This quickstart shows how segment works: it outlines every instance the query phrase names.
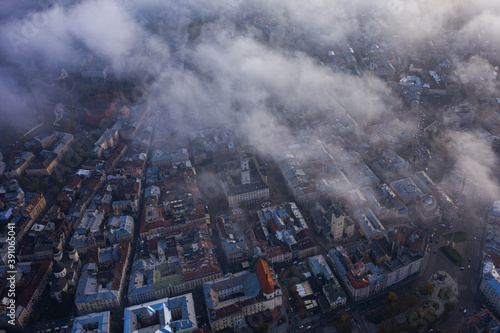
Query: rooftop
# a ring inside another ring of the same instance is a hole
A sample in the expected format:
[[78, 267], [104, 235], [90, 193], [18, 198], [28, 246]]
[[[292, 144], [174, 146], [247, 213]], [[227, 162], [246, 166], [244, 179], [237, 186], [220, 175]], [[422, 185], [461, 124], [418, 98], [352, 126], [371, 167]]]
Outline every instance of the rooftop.
[[96, 330], [100, 333], [110, 333], [110, 311], [105, 311], [103, 312], [95, 313], [91, 313], [87, 315], [74, 318], [73, 327], [71, 333], [92, 333]]
[[196, 316], [193, 297], [191, 293], [171, 298], [165, 298], [129, 307], [125, 309], [124, 316], [124, 333], [140, 332], [143, 333], [166, 332], [182, 332], [195, 330], [197, 326]]

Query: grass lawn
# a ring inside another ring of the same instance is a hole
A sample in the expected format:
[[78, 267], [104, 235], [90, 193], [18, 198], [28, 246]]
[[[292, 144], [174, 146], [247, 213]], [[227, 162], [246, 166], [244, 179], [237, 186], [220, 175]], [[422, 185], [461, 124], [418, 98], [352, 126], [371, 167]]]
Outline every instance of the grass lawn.
[[462, 263], [462, 258], [459, 253], [455, 250], [451, 248], [443, 246], [443, 247], [440, 248], [440, 252], [441, 250], [451, 262], [452, 261], [456, 266], [460, 267]]
[[446, 293], [444, 289], [441, 289], [438, 294], [438, 297], [443, 300], [446, 300]]
[[466, 241], [466, 233], [463, 231], [459, 231], [457, 232], [451, 233], [444, 235], [444, 237], [447, 241], [448, 240], [456, 242], [462, 242]]

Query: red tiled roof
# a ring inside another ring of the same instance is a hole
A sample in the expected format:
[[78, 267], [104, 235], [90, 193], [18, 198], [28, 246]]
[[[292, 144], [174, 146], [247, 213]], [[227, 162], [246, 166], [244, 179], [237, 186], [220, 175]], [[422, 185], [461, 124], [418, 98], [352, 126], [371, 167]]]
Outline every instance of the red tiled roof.
[[277, 226], [275, 221], [273, 220], [271, 220], [268, 224], [268, 225], [274, 235], [278, 229], [278, 226]]
[[267, 294], [270, 294], [274, 292], [274, 282], [268, 265], [266, 261], [265, 261], [261, 258], [259, 258], [255, 264], [255, 267], [258, 278], [261, 285], [262, 290]]
[[229, 317], [234, 314], [242, 311], [241, 305], [240, 305], [238, 301], [227, 306], [221, 308], [215, 309], [209, 309], [209, 314], [213, 322], [214, 321], [219, 320], [219, 319]]
[[219, 266], [216, 262], [207, 263], [207, 264], [208, 265], [202, 268], [201, 267], [191, 271], [189, 271], [183, 268], [183, 269], [182, 273], [185, 281], [192, 280], [206, 276], [208, 276], [216, 274], [221, 272], [221, 270]]
[[158, 251], [157, 247], [158, 245], [158, 239], [156, 238], [151, 238], [153, 239], [149, 239], [148, 244], [148, 251], [150, 254], [153, 253], [157, 253]]
[[[26, 307], [32, 298], [35, 291], [39, 286], [41, 282], [45, 279], [48, 273], [52, 266], [52, 261], [43, 261], [31, 264], [29, 272], [22, 275], [20, 280], [17, 282], [19, 288], [18, 294], [16, 298], [16, 305], [20, 305]], [[8, 289], [6, 288], [4, 291]]]
[[93, 191], [94, 191], [98, 188], [100, 180], [95, 178], [92, 178], [85, 186], [85, 187]]
[[353, 275], [351, 271], [346, 272], [346, 276], [350, 283], [354, 289], [361, 289], [369, 286], [370, 282], [366, 279], [357, 280]]
[[275, 247], [266, 250], [266, 255], [267, 253], [268, 258], [271, 258], [279, 256], [283, 254], [281, 247]]
[[118, 106], [118, 103], [114, 102], [104, 111], [106, 112], [99, 112], [93, 111], [86, 109], [85, 112], [85, 120], [89, 122], [96, 122], [101, 121], [101, 120], [110, 116]]

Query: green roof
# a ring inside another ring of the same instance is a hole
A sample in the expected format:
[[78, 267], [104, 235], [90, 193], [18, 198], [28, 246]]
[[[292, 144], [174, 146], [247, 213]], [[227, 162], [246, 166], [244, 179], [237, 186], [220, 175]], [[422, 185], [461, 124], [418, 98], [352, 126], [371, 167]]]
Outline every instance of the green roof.
[[321, 294], [318, 298], [318, 302], [323, 310], [329, 309], [331, 306], [327, 299], [327, 297], [323, 294]]
[[327, 298], [333, 303], [340, 297], [341, 298], [346, 298], [346, 295], [342, 288], [337, 284], [327, 284], [323, 286], [323, 290]]
[[155, 290], [164, 289], [170, 286], [182, 283], [184, 282], [184, 280], [181, 267], [179, 266], [175, 268], [175, 272], [173, 274], [169, 274], [165, 276], [161, 276], [161, 271], [168, 269], [168, 264], [162, 264], [159, 268], [154, 270], [153, 281], [154, 286]]

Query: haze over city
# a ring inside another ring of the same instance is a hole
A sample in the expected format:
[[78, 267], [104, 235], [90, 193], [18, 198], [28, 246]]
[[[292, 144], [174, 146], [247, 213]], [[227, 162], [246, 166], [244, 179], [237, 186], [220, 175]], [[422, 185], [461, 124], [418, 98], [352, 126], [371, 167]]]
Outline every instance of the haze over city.
[[500, 62], [500, 3], [489, 1], [367, 0], [261, 1], [220, 0], [216, 2], [135, 0], [40, 0], [5, 2], [0, 9], [0, 265], [1, 284], [0, 327], [9, 332], [198, 332], [238, 331], [275, 332], [466, 332], [471, 328], [499, 330], [500, 290], [500, 171], [500, 97], [498, 73]]

